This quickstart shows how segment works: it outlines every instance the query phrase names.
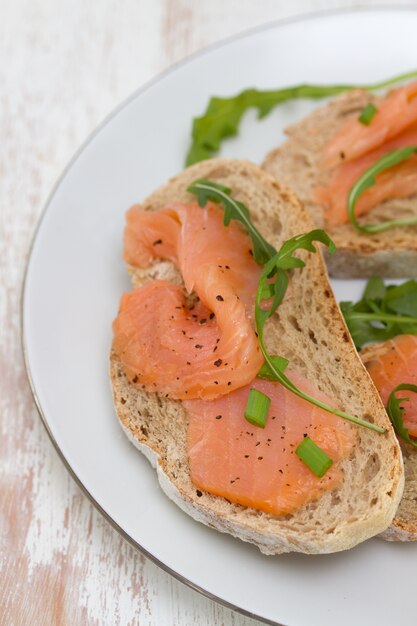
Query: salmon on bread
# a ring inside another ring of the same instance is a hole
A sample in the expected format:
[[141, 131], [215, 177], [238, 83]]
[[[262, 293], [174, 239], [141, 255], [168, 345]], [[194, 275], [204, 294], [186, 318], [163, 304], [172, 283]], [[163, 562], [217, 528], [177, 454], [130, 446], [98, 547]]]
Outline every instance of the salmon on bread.
[[[403, 383], [417, 385], [417, 335], [399, 335], [394, 338], [381, 343], [376, 343], [362, 349], [360, 354], [386, 407], [391, 392], [399, 385]], [[383, 534], [383, 538], [393, 541], [417, 541], [417, 509], [416, 505], [417, 489], [417, 449], [400, 439], [405, 467], [405, 484], [404, 493], [397, 512], [392, 524]], [[409, 398], [401, 404], [404, 409], [403, 418], [404, 425], [413, 439], [417, 436], [417, 393], [402, 391], [396, 395]]]
[[[378, 275], [389, 277], [417, 277], [417, 224], [392, 228], [378, 233], [359, 232], [350, 222], [348, 215], [348, 194], [354, 183], [382, 156], [396, 149], [408, 146], [417, 146], [417, 82], [393, 90], [384, 96], [376, 96], [362, 89], [346, 92], [287, 129], [288, 141], [267, 155], [261, 166], [279, 180], [291, 186], [303, 202], [317, 226], [324, 227], [336, 243], [338, 252], [332, 257], [327, 257], [329, 271], [334, 276], [348, 278]], [[355, 213], [364, 224], [380, 224], [395, 219], [417, 219], [417, 157], [413, 157], [378, 174], [374, 185], [365, 190], [357, 202]], [[360, 117], [365, 107], [374, 106], [374, 114], [368, 124], [361, 123]]]
[[[320, 553], [346, 549], [388, 528], [401, 496], [403, 482], [401, 454], [381, 402], [353, 346], [333, 296], [320, 254], [300, 253], [307, 266], [291, 270], [290, 288], [266, 329], [265, 339], [268, 350], [289, 360], [288, 375], [317, 397], [326, 398], [332, 405], [385, 428], [385, 435], [343, 421], [330, 413], [303, 406], [303, 402], [277, 384], [255, 379], [259, 366], [256, 349], [238, 364], [230, 355], [255, 334], [253, 316], [254, 290], [260, 268], [250, 269], [253, 260], [248, 251], [249, 238], [238, 223], [235, 242], [231, 227], [220, 224], [213, 241], [205, 243], [203, 227], [210, 232], [209, 213], [217, 214], [218, 206], [195, 207], [195, 197], [186, 190], [198, 178], [210, 179], [231, 189], [232, 197], [246, 205], [257, 228], [278, 249], [284, 241], [313, 227], [295, 195], [255, 166], [243, 161], [217, 159], [192, 166], [151, 195], [135, 212], [135, 219], [148, 227], [136, 211], [166, 215], [180, 225], [180, 236], [175, 225], [163, 251], [165, 220], [159, 232], [153, 215], [150, 236], [138, 231], [127, 239], [142, 247], [137, 259], [135, 249], [125, 252], [139, 299], [149, 290], [162, 290], [152, 306], [151, 321], [136, 324], [136, 313], [129, 314], [126, 325], [115, 323], [115, 337], [111, 357], [111, 374], [116, 411], [126, 433], [155, 465], [162, 488], [177, 504], [196, 519], [254, 544], [267, 554], [292, 551]], [[307, 434], [318, 439], [322, 448], [331, 454], [334, 464], [321, 482], [294, 454], [294, 445]], [[250, 425], [241, 413], [250, 385], [269, 391], [271, 406], [265, 430]], [[165, 374], [165, 360], [157, 361], [161, 343], [180, 359], [179, 370], [193, 362], [194, 380], [189, 387], [185, 373], [184, 394], [175, 391], [182, 383]], [[180, 248], [185, 241], [186, 223], [195, 220], [202, 226], [193, 228], [196, 244], [192, 255]], [[177, 324], [187, 335], [210, 322], [212, 326], [201, 339], [172, 339]], [[138, 350], [149, 356], [152, 372], [160, 368], [160, 380], [148, 379], [146, 359], [135, 363], [135, 354]], [[228, 302], [223, 293], [239, 305], [240, 314], [223, 315], [218, 307]], [[232, 266], [248, 266], [248, 280], [241, 286], [233, 277]], [[126, 362], [129, 345], [140, 337], [139, 341]], [[173, 309], [164, 302], [181, 295]], [[229, 341], [228, 317], [235, 334], [233, 341]], [[146, 297], [138, 304], [140, 321]], [[243, 374], [230, 379], [236, 368]], [[212, 282], [207, 279], [214, 270], [216, 278]], [[180, 348], [190, 357], [179, 357]], [[237, 328], [243, 328], [243, 343]], [[249, 376], [250, 365], [257, 371]], [[218, 380], [221, 371], [227, 376]]]

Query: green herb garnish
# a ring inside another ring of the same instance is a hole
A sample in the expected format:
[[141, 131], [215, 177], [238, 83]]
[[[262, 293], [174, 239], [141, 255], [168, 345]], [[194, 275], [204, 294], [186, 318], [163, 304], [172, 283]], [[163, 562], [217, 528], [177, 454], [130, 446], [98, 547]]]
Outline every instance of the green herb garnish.
[[408, 429], [404, 426], [403, 415], [405, 409], [399, 405], [405, 401], [409, 401], [409, 397], [398, 398], [394, 395], [397, 391], [411, 391], [417, 394], [417, 385], [404, 383], [397, 386], [390, 394], [387, 405], [387, 413], [390, 418], [396, 434], [409, 444], [416, 448], [417, 448], [417, 440], [411, 438]]
[[383, 279], [379, 277], [372, 277], [368, 282], [361, 299], [357, 302], [341, 302], [340, 307], [355, 345], [358, 350], [368, 343], [385, 341], [401, 334], [417, 334], [417, 281], [413, 280], [406, 281], [400, 285], [385, 285]]
[[[302, 249], [312, 252], [317, 252], [313, 242], [320, 242], [327, 246], [331, 255], [335, 250], [335, 245], [328, 235], [322, 230], [316, 229], [309, 233], [296, 236], [284, 242], [278, 252], [268, 243], [251, 222], [249, 211], [243, 203], [235, 201], [230, 195], [230, 189], [204, 179], [193, 182], [187, 189], [196, 195], [200, 206], [204, 207], [209, 200], [222, 204], [225, 211], [224, 224], [228, 225], [233, 218], [245, 226], [252, 241], [254, 258], [263, 268], [257, 290], [255, 305], [255, 319], [260, 347], [265, 360], [265, 365], [261, 369], [262, 377], [279, 382], [290, 391], [307, 401], [323, 409], [356, 424], [363, 426], [381, 433], [386, 432], [383, 428], [334, 408], [320, 401], [305, 393], [290, 381], [284, 374], [288, 361], [282, 357], [270, 355], [266, 349], [263, 337], [265, 323], [271, 317], [283, 300], [289, 281], [289, 270], [304, 267], [306, 263], [301, 259], [292, 255], [298, 250]], [[262, 301], [265, 305], [268, 300], [268, 307], [262, 306]]]
[[252, 241], [254, 258], [257, 263], [261, 265], [274, 255], [276, 251], [274, 247], [269, 244], [259, 232], [250, 220], [249, 212], [246, 206], [242, 203], [233, 199], [230, 194], [231, 190], [226, 187], [205, 179], [199, 179], [191, 184], [187, 190], [196, 195], [200, 206], [204, 207], [209, 200], [222, 204], [224, 211], [224, 225], [228, 226], [232, 218], [239, 221], [244, 225]]
[[371, 103], [369, 103], [369, 104], [365, 106], [358, 118], [358, 121], [362, 124], [366, 126], [368, 126], [371, 122], [377, 112], [377, 109], [375, 105]]
[[[309, 233], [296, 236], [285, 242], [277, 253], [265, 264], [259, 281], [255, 304], [255, 319], [260, 347], [265, 360], [264, 371], [268, 372], [268, 379], [277, 381], [294, 394], [316, 406], [356, 424], [363, 426], [381, 433], [386, 432], [383, 428], [334, 408], [302, 391], [285, 375], [285, 370], [288, 364], [288, 360], [269, 354], [264, 343], [264, 328], [267, 321], [274, 313], [283, 300], [289, 281], [289, 270], [295, 268], [301, 268], [305, 266], [305, 262], [292, 254], [301, 248], [311, 252], [317, 252], [313, 242], [320, 242], [327, 246], [330, 254], [335, 251], [335, 245], [326, 233], [321, 230], [314, 230]], [[272, 302], [266, 306], [265, 293], [269, 299], [272, 295]]]
[[194, 119], [192, 129], [192, 142], [186, 160], [186, 165], [190, 165], [199, 161], [210, 158], [216, 155], [220, 149], [223, 139], [237, 135], [239, 131], [239, 125], [244, 114], [248, 109], [253, 108], [257, 109], [259, 119], [265, 118], [276, 106], [293, 99], [319, 99], [340, 94], [345, 91], [360, 87], [370, 91], [376, 91], [417, 76], [417, 70], [409, 72], [372, 85], [348, 85], [318, 86], [305, 84], [276, 90], [265, 91], [254, 89], [247, 89], [234, 96], [225, 98], [217, 97], [212, 97], [209, 102], [205, 113], [200, 117]]
[[249, 394], [246, 407], [244, 413], [245, 418], [252, 424], [259, 427], [264, 428], [271, 400], [267, 395], [254, 388], [251, 388]]
[[[257, 375], [257, 377], [266, 380], [273, 381], [275, 380], [275, 376], [273, 372], [270, 368], [266, 361], [262, 366]], [[278, 356], [271, 356], [270, 358], [273, 363], [275, 367], [285, 372], [285, 370], [289, 363], [288, 359]]]
[[368, 233], [374, 233], [383, 231], [396, 226], [408, 226], [413, 224], [417, 224], [417, 217], [397, 220], [390, 220], [380, 224], [360, 224], [357, 220], [354, 212], [358, 199], [363, 193], [377, 182], [376, 176], [388, 169], [410, 158], [417, 153], [417, 146], [407, 146], [389, 152], [375, 162], [369, 169], [364, 172], [355, 184], [351, 188], [348, 195], [348, 215], [351, 222], [357, 230]]
[[333, 460], [311, 439], [306, 435], [295, 451], [296, 454], [313, 473], [320, 478], [324, 475], [333, 464]]

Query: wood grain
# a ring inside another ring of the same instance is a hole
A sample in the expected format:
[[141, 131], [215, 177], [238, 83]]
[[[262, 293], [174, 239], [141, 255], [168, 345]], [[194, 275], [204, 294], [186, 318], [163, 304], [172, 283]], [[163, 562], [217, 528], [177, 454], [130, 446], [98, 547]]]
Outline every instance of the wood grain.
[[100, 1], [0, 0], [0, 410], [0, 624], [5, 626], [102, 624], [121, 625], [221, 625], [248, 626], [256, 622], [214, 603], [180, 584], [129, 546], [95, 510], [70, 478], [48, 439], [37, 414], [26, 379], [20, 345], [20, 293], [26, 259], [34, 228], [51, 187], [78, 146], [102, 119], [132, 91], [172, 63], [213, 42], [257, 24], [315, 9], [345, 6], [355, 2], [302, 0], [290, 2], [239, 0], [159, 0]]

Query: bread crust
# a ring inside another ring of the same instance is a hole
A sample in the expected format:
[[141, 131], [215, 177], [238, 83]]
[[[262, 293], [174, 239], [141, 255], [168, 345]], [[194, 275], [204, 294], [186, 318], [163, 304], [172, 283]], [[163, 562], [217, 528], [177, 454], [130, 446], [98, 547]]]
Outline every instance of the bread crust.
[[[382, 538], [388, 541], [400, 541], [404, 542], [417, 540], [417, 507], [416, 503], [417, 495], [417, 450], [405, 442], [400, 441], [403, 457], [405, 472], [405, 486], [402, 498], [394, 519], [390, 527], [380, 535]], [[377, 356], [386, 352], [388, 348], [387, 342], [380, 343], [371, 345], [362, 349], [360, 355], [365, 366], [375, 359]]]
[[[350, 548], [387, 528], [395, 514], [403, 490], [403, 469], [400, 449], [380, 399], [354, 347], [330, 287], [322, 257], [320, 253], [309, 255], [306, 268], [292, 270], [291, 293], [286, 298], [271, 321], [266, 336], [269, 349], [288, 358], [294, 366], [346, 411], [373, 420], [388, 429], [384, 436], [364, 428], [352, 426], [356, 432], [356, 447], [350, 458], [342, 461], [343, 480], [338, 489], [326, 493], [318, 500], [305, 505], [291, 515], [279, 517], [231, 503], [224, 498], [200, 491], [191, 483], [186, 449], [187, 415], [181, 403], [137, 387], [128, 380], [115, 351], [111, 352], [111, 376], [115, 406], [121, 425], [131, 441], [144, 453], [156, 469], [160, 486], [172, 500], [196, 520], [256, 545], [267, 555], [293, 551], [313, 554], [333, 552]], [[232, 189], [233, 196], [246, 204], [256, 225], [272, 244], [278, 247], [288, 238], [312, 228], [311, 221], [294, 193], [257, 167], [245, 161], [215, 159], [194, 165], [159, 189], [143, 202], [145, 210], [156, 210], [173, 201], [195, 201], [186, 189], [191, 182], [202, 177], [211, 179]], [[178, 282], [178, 274], [169, 262], [157, 262], [147, 270], [130, 269], [134, 286], [140, 286], [150, 279], [161, 278]]]
[[[365, 106], [372, 102], [378, 106], [378, 98], [364, 90], [358, 89], [343, 94], [324, 106], [317, 109], [304, 119], [290, 127], [286, 131], [288, 139], [283, 145], [269, 153], [261, 166], [277, 179], [291, 187], [297, 194], [307, 209], [316, 225], [325, 228], [336, 244], [337, 252], [333, 257], [326, 257], [329, 274], [341, 278], [369, 277], [379, 275], [389, 278], [417, 277], [417, 226], [398, 227], [372, 235], [357, 231], [350, 223], [331, 227], [325, 223], [323, 208], [313, 200], [313, 189], [326, 183], [326, 175], [320, 168], [324, 147], [345, 121], [352, 117], [357, 117]], [[362, 218], [364, 222], [376, 223], [396, 218], [413, 216], [417, 218], [417, 194], [408, 198], [387, 200], [371, 210]]]

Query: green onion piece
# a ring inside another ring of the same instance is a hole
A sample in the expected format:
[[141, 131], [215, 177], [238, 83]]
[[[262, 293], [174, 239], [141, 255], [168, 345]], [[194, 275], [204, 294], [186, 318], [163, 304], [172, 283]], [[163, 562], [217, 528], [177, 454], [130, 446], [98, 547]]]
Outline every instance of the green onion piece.
[[[265, 380], [276, 381], [276, 376], [272, 370], [267, 362], [265, 361], [258, 373], [257, 377]], [[289, 363], [289, 361], [283, 357], [279, 356], [271, 356], [270, 359], [274, 366], [276, 368], [280, 371], [284, 372]]]
[[348, 195], [347, 205], [348, 215], [351, 222], [356, 229], [362, 232], [371, 233], [380, 232], [395, 226], [407, 226], [417, 223], [417, 219], [415, 217], [397, 220], [392, 220], [379, 224], [360, 224], [357, 220], [354, 212], [357, 202], [362, 194], [376, 183], [376, 176], [388, 169], [410, 158], [417, 153], [417, 146], [407, 146], [389, 152], [375, 162], [369, 169], [365, 171], [357, 181], [351, 188]]
[[375, 105], [371, 103], [369, 103], [369, 104], [365, 106], [358, 118], [358, 121], [362, 124], [368, 126], [377, 112], [377, 109]]
[[311, 439], [307, 435], [298, 446], [295, 451], [296, 454], [313, 473], [320, 478], [324, 475], [333, 464], [333, 460]]
[[265, 429], [266, 420], [271, 400], [268, 396], [254, 388], [251, 388], [249, 394], [246, 407], [244, 414], [245, 418], [252, 424]]

